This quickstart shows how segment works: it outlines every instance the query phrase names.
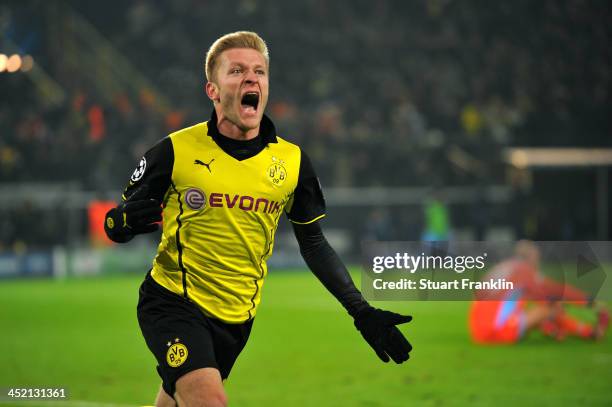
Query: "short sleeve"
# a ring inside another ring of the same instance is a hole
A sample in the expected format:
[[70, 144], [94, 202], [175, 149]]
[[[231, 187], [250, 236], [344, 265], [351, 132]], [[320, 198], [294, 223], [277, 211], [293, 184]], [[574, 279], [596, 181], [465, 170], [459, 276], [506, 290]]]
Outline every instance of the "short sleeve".
[[139, 193], [139, 199], [145, 199], [152, 198], [161, 203], [171, 183], [171, 179], [174, 162], [174, 153], [171, 139], [167, 137], [161, 140], [145, 153], [138, 163], [122, 195], [122, 200], [127, 201], [138, 190], [147, 192], [143, 196]]
[[306, 224], [311, 223], [325, 216], [325, 202], [320, 183], [309, 158], [302, 149], [301, 156], [298, 183], [294, 192], [291, 205], [287, 207], [287, 216], [290, 221], [297, 224]]

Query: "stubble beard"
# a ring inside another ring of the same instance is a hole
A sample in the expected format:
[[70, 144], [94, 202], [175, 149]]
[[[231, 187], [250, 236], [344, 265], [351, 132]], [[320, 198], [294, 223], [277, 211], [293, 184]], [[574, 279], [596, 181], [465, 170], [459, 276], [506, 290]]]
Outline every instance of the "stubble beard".
[[234, 125], [244, 133], [257, 127], [258, 126], [251, 127], [245, 125], [242, 121], [240, 117], [240, 113], [235, 110], [234, 105], [235, 107], [236, 98], [233, 96], [227, 96], [221, 104], [222, 105], [225, 118], [227, 120]]

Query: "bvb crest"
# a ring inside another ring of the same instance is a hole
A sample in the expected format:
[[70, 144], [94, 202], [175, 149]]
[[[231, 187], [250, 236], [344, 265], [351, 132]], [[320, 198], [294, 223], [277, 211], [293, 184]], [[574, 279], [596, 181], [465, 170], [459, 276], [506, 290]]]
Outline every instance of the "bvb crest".
[[186, 360], [188, 356], [188, 351], [187, 347], [183, 344], [179, 342], [180, 340], [179, 338], [175, 338], [174, 343], [170, 342], [167, 343], [168, 349], [166, 357], [168, 365], [172, 367], [178, 367], [182, 365]]
[[267, 175], [269, 179], [274, 185], [278, 186], [282, 185], [287, 177], [287, 173], [284, 166], [285, 162], [277, 157], [273, 156], [272, 159], [273, 163], [268, 167], [267, 171]]

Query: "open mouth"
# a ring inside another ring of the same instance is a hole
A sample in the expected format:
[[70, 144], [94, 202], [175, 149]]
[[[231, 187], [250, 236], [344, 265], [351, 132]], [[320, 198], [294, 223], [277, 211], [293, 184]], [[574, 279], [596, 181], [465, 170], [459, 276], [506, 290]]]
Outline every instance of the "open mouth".
[[241, 100], [241, 107], [247, 112], [253, 113], [257, 111], [258, 104], [259, 100], [259, 94], [255, 92], [248, 92], [243, 95], [243, 96]]

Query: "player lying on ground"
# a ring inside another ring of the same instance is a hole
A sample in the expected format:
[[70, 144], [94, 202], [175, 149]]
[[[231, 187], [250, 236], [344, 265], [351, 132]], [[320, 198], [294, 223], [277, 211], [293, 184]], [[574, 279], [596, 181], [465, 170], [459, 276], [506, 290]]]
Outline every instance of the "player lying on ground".
[[[476, 343], [516, 343], [530, 331], [539, 330], [546, 335], [560, 340], [568, 336], [575, 336], [586, 339], [600, 339], [604, 335], [609, 323], [609, 314], [601, 304], [594, 308], [598, 320], [593, 324], [584, 323], [566, 313], [566, 307], [571, 305], [580, 306], [588, 305], [588, 299], [583, 292], [566, 284], [560, 284], [542, 275], [539, 271], [540, 253], [534, 243], [527, 241], [519, 241], [515, 250], [515, 257], [499, 264], [486, 274], [485, 279], [495, 279], [502, 278], [513, 283], [514, 290], [492, 290], [482, 295], [472, 303], [469, 316], [469, 325], [472, 338]], [[563, 297], [563, 302], [555, 300]]]
[[109, 237], [116, 242], [128, 242], [134, 235], [155, 231], [163, 213], [163, 233], [152, 268], [139, 290], [138, 318], [145, 341], [157, 360], [162, 383], [156, 404], [164, 406], [221, 406], [227, 403], [222, 384], [247, 341], [261, 296], [261, 288], [267, 272], [266, 260], [271, 256], [278, 221], [284, 211], [291, 222], [303, 257], [311, 270], [352, 316], [356, 327], [381, 359], [401, 363], [408, 359], [411, 346], [395, 325], [411, 321], [410, 317], [370, 307], [354, 285], [345, 267], [323, 235], [319, 221], [324, 216], [325, 206], [320, 185], [307, 155], [297, 146], [279, 137], [273, 123], [264, 113], [268, 97], [268, 50], [263, 40], [254, 32], [237, 32], [220, 38], [209, 49], [206, 60], [206, 92], [214, 107], [210, 120], [176, 132], [163, 139], [147, 152], [134, 172], [118, 206], [106, 215], [105, 229]]

